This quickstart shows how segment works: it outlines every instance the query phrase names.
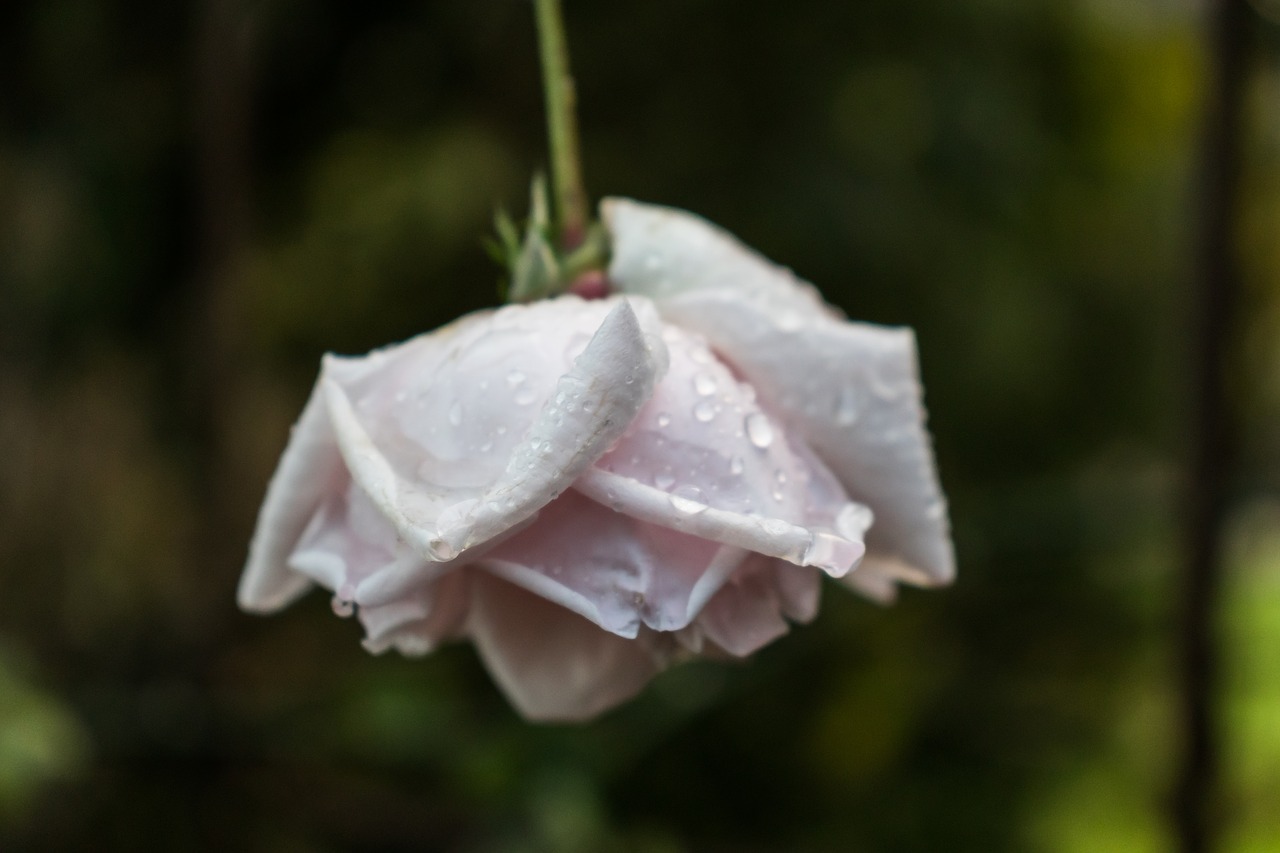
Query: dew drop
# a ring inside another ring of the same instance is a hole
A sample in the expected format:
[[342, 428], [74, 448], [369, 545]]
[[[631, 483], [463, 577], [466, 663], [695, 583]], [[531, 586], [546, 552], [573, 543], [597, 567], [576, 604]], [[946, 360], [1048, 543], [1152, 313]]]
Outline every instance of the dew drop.
[[455, 401], [450, 407], [448, 415], [449, 422], [455, 427], [461, 425], [463, 413], [461, 401]]
[[668, 491], [675, 482], [674, 476], [668, 472], [660, 472], [654, 476], [654, 483], [657, 488], [664, 491]]
[[759, 412], [753, 412], [745, 418], [745, 427], [747, 436], [752, 445], [760, 449], [768, 448], [773, 440], [773, 430], [766, 416]]
[[527, 375], [518, 369], [512, 369], [507, 375], [506, 379], [509, 386], [513, 388], [525, 382]]
[[697, 394], [701, 396], [709, 396], [715, 393], [717, 389], [717, 383], [713, 376], [709, 373], [704, 371], [696, 374], [693, 380], [694, 388]]
[[856, 503], [848, 503], [841, 510], [837, 516], [835, 526], [838, 533], [847, 538], [861, 540], [872, 523], [874, 519], [873, 513], [869, 507]]
[[354, 602], [355, 594], [354, 586], [349, 583], [343, 583], [331, 599], [331, 607], [336, 616], [343, 618], [349, 618], [354, 614], [356, 607]]
[[730, 472], [734, 475], [742, 475], [745, 466], [744, 461], [740, 456], [734, 456], [730, 461]]
[[787, 475], [782, 469], [778, 469], [775, 475], [776, 482], [780, 485], [785, 485], [787, 481]]
[[714, 419], [716, 412], [714, 404], [708, 400], [703, 400], [694, 405], [693, 414], [696, 420], [703, 423], [707, 423]]
[[487, 453], [492, 450], [494, 442], [490, 441], [485, 443], [479, 447], [479, 452], [483, 453]]
[[853, 388], [845, 387], [840, 392], [837, 398], [835, 408], [835, 417], [838, 424], [842, 426], [849, 426], [856, 422], [860, 415], [857, 396]]
[[394, 397], [396, 403], [404, 403], [407, 398], [407, 392], [402, 390], [397, 392]]
[[496, 428], [496, 433], [501, 436], [501, 435], [505, 435], [507, 431], [507, 427], [504, 425], [498, 425]]
[[658, 428], [665, 428], [670, 424], [671, 418], [667, 413], [664, 412], [657, 414], [656, 421]]
[[705, 511], [707, 507], [703, 500], [703, 494], [696, 486], [685, 484], [677, 488], [671, 495], [669, 499], [671, 504], [677, 511], [687, 515], [694, 515]]
[[526, 387], [517, 392], [514, 397], [514, 401], [517, 405], [524, 406], [528, 405], [534, 402], [537, 396], [535, 391], [531, 388]]
[[946, 506], [944, 502], [940, 501], [933, 501], [927, 508], [925, 514], [929, 520], [937, 521], [943, 519], [946, 514]]
[[864, 548], [859, 542], [850, 541], [839, 536], [824, 532], [819, 532], [814, 534], [802, 557], [802, 563], [807, 566], [813, 566], [838, 577], [844, 575], [863, 556]]

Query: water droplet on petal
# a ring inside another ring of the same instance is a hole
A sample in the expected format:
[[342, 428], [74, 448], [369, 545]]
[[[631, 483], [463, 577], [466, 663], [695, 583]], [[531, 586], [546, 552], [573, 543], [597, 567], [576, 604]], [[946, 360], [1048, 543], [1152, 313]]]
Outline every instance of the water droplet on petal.
[[485, 443], [479, 447], [479, 452], [486, 453], [492, 450], [493, 446], [493, 442], [491, 441]]
[[836, 401], [835, 416], [837, 423], [842, 426], [850, 426], [858, 420], [860, 413], [856, 391], [851, 387], [845, 387], [840, 392]]
[[670, 424], [671, 418], [667, 413], [664, 412], [657, 414], [656, 421], [658, 428], [665, 428]]
[[404, 403], [407, 398], [407, 392], [402, 390], [397, 392], [394, 397], [396, 403]]
[[744, 460], [739, 456], [734, 456], [730, 461], [730, 472], [734, 475], [742, 475], [744, 468]]
[[773, 430], [767, 417], [759, 412], [753, 412], [745, 418], [745, 427], [747, 436], [752, 445], [761, 449], [769, 447], [773, 440]]
[[852, 566], [862, 557], [865, 549], [860, 542], [851, 541], [827, 532], [819, 532], [814, 534], [802, 557], [803, 565], [816, 567], [834, 576], [839, 577], [847, 573]]
[[536, 392], [531, 388], [526, 387], [517, 392], [514, 397], [514, 401], [517, 405], [524, 406], [531, 404], [536, 400], [537, 396]]
[[509, 386], [513, 388], [523, 383], [527, 379], [526, 375], [518, 369], [512, 369], [507, 375], [506, 379]]
[[869, 507], [856, 503], [847, 503], [837, 515], [835, 527], [838, 533], [847, 538], [861, 540], [865, 534], [866, 530], [872, 525], [874, 518], [872, 511]]
[[716, 416], [716, 410], [714, 404], [707, 400], [703, 400], [694, 405], [693, 414], [696, 420], [703, 423], [710, 422]]
[[699, 514], [708, 508], [703, 501], [703, 494], [696, 486], [685, 484], [677, 488], [671, 495], [669, 500], [673, 508], [682, 513], [689, 515]]
[[933, 501], [927, 508], [925, 514], [928, 519], [936, 521], [945, 517], [946, 513], [946, 506], [944, 501]]
[[715, 393], [717, 389], [717, 383], [714, 377], [709, 373], [704, 371], [696, 374], [693, 380], [694, 388], [697, 394], [701, 396], [709, 396]]
[[450, 407], [448, 415], [449, 422], [454, 426], [458, 426], [462, 424], [463, 412], [461, 401], [455, 401]]
[[668, 472], [660, 472], [654, 476], [654, 483], [657, 488], [664, 491], [669, 490], [675, 481], [675, 477]]
[[331, 606], [334, 613], [342, 618], [348, 618], [355, 613], [355, 587], [349, 583], [344, 583], [337, 590], [331, 601]]
[[787, 475], [782, 469], [778, 469], [775, 475], [776, 482], [780, 485], [785, 485], [787, 481]]

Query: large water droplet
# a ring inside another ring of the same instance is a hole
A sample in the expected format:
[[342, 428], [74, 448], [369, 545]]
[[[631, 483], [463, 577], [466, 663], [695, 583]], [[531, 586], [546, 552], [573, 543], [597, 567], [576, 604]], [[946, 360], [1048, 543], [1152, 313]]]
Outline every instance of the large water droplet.
[[753, 412], [745, 418], [745, 427], [747, 436], [752, 445], [761, 449], [769, 447], [774, 437], [772, 427], [767, 417], [759, 412]]
[[429, 547], [434, 559], [441, 562], [446, 562], [457, 557], [459, 553], [458, 549], [448, 542], [441, 538], [437, 538], [429, 541]]
[[697, 394], [701, 396], [709, 396], [715, 393], [717, 389], [717, 383], [714, 377], [709, 373], [704, 371], [696, 374], [693, 380], [694, 388]]
[[861, 544], [826, 532], [819, 532], [814, 534], [802, 558], [802, 563], [807, 566], [814, 566], [837, 577], [844, 575], [862, 556], [865, 549]]
[[449, 422], [454, 426], [461, 426], [463, 415], [462, 405], [460, 401], [455, 401], [450, 407], [448, 415]]
[[684, 514], [691, 515], [699, 514], [708, 508], [703, 501], [703, 494], [699, 488], [688, 483], [677, 488], [671, 495], [669, 500], [673, 508]]
[[716, 413], [714, 404], [709, 400], [703, 400], [694, 405], [693, 414], [696, 420], [704, 423], [709, 422], [715, 417]]
[[857, 503], [847, 503], [836, 517], [836, 531], [846, 538], [860, 540], [872, 524], [874, 519], [872, 510], [867, 506]]

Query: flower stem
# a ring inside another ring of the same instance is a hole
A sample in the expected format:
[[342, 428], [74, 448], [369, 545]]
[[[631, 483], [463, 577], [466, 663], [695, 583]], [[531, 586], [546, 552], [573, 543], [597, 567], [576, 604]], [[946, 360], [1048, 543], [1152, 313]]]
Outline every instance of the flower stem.
[[587, 201], [582, 174], [575, 106], [576, 100], [575, 87], [571, 75], [560, 0], [534, 0], [539, 40], [546, 104], [554, 202], [554, 214], [561, 249], [570, 250], [577, 247], [585, 237], [588, 222]]

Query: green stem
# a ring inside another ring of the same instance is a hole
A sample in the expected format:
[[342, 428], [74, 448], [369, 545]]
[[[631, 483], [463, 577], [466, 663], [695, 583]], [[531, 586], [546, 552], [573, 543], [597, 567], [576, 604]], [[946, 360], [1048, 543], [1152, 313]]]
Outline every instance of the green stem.
[[588, 219], [587, 202], [582, 173], [575, 108], [576, 97], [574, 84], [571, 75], [560, 0], [534, 0], [537, 21], [547, 114], [555, 213], [560, 244], [563, 249], [574, 249], [585, 237]]

